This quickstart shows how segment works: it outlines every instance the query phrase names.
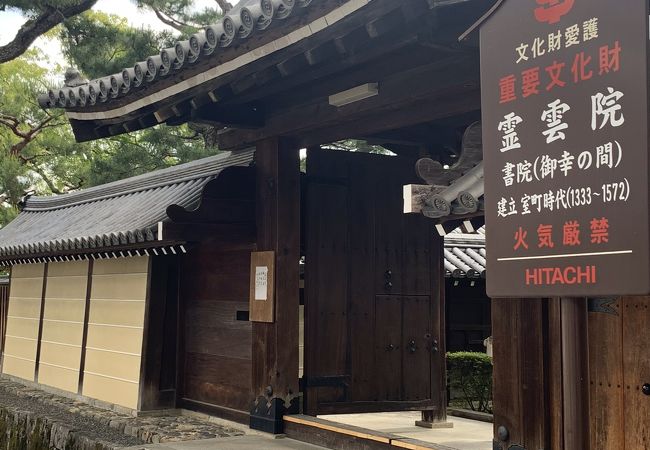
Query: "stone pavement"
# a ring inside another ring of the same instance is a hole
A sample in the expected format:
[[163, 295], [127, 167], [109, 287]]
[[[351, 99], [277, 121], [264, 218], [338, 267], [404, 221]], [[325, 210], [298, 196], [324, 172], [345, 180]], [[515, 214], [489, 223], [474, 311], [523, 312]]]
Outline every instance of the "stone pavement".
[[[168, 412], [164, 415], [135, 417], [126, 411], [107, 408], [105, 403], [90, 404], [72, 395], [68, 396], [46, 391], [35, 386], [0, 377], [0, 422], [26, 428], [18, 437], [27, 439], [37, 425], [41, 428], [39, 439], [44, 440], [41, 446], [30, 448], [47, 448], [157, 450], [322, 450], [325, 448], [256, 432], [242, 425], [190, 412]], [[453, 417], [449, 419], [455, 424], [453, 429], [428, 429], [416, 427], [413, 423], [420, 418], [420, 413], [413, 412], [359, 414], [322, 416], [323, 419], [443, 445], [458, 450], [486, 450], [492, 447], [492, 424]], [[4, 438], [11, 440], [12, 436], [6, 432]]]
[[245, 436], [232, 437], [197, 441], [178, 442], [131, 447], [123, 450], [221, 450], [326, 450], [325, 448], [304, 443], [286, 438], [275, 438], [271, 436], [254, 434], [250, 434]]
[[426, 442], [434, 443], [459, 450], [487, 450], [492, 448], [493, 427], [491, 423], [480, 422], [456, 417], [449, 417], [448, 421], [453, 423], [453, 428], [429, 429], [414, 426], [415, 420], [420, 420], [421, 414], [417, 412], [392, 412], [386, 413], [336, 415], [318, 416], [324, 419], [345, 424], [393, 434]]

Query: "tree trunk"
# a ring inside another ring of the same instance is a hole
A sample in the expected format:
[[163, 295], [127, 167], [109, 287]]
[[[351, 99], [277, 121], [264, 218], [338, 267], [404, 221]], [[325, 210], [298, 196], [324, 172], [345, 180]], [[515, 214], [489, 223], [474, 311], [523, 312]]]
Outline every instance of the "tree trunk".
[[79, 14], [93, 7], [98, 0], [80, 0], [72, 6], [59, 9], [48, 6], [37, 18], [28, 20], [25, 24], [21, 26], [13, 40], [4, 46], [0, 46], [0, 64], [14, 59], [22, 55], [36, 39], [56, 26], [68, 18]]

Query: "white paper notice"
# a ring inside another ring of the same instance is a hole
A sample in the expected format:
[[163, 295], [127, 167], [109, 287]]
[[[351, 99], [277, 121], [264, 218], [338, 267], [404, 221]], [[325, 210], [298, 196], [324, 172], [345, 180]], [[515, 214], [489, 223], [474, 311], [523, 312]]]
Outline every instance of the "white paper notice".
[[268, 298], [267, 290], [268, 292], [268, 267], [264, 266], [257, 266], [255, 270], [255, 300], [266, 301]]

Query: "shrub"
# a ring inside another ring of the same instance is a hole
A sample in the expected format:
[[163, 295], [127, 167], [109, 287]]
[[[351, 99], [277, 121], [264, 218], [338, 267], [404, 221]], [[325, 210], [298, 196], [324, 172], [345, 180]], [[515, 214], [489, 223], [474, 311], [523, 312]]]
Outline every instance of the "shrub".
[[464, 406], [474, 411], [492, 413], [492, 360], [487, 354], [472, 352], [455, 352], [447, 354], [447, 378], [449, 387], [451, 391], [459, 393]]

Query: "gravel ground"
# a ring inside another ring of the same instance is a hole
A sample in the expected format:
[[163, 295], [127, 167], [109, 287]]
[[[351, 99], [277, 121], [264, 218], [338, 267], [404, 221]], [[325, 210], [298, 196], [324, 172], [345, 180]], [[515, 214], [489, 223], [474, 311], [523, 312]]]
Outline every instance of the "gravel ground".
[[144, 443], [143, 441], [135, 437], [127, 435], [120, 431], [105, 425], [101, 421], [69, 411], [69, 409], [63, 407], [41, 402], [34, 397], [21, 396], [7, 389], [7, 386], [3, 385], [0, 388], [0, 405], [5, 408], [32, 412], [42, 417], [52, 421], [61, 422], [79, 434], [93, 440], [102, 441], [118, 446], [133, 446]]
[[126, 447], [153, 443], [189, 441], [239, 436], [244, 435], [242, 431], [215, 423], [193, 415], [144, 416], [135, 417], [89, 404], [81, 401], [53, 394], [4, 378], [0, 378], [0, 407], [32, 412], [53, 422], [64, 424], [78, 434], [95, 441], [102, 441], [117, 447]]

